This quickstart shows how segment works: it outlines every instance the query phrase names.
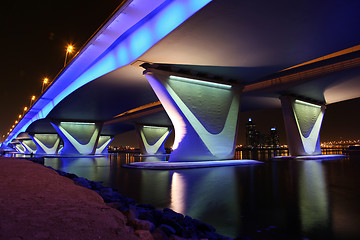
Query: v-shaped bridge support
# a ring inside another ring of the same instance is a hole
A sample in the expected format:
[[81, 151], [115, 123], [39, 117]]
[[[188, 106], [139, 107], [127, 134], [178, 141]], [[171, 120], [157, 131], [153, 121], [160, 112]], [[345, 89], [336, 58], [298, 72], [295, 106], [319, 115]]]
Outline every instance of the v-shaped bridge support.
[[175, 138], [171, 155], [169, 161], [198, 161], [215, 160], [232, 159], [234, 155], [236, 142], [241, 91], [241, 86], [228, 83], [220, 83], [206, 79], [192, 77], [156, 70], [158, 69], [147, 69], [145, 75], [151, 86], [159, 99], [172, 122], [175, 132]]
[[141, 125], [136, 125], [136, 130], [138, 138], [140, 149], [141, 154], [144, 155], [151, 155], [166, 154], [165, 147], [164, 149], [164, 144], [169, 135], [171, 131], [168, 127], [155, 126]]
[[281, 99], [283, 113], [286, 132], [288, 145], [291, 156], [321, 155], [320, 138], [320, 130], [325, 110], [325, 105], [316, 104], [297, 99], [291, 96], [283, 96], [279, 99]]
[[57, 122], [55, 121], [51, 123], [64, 142], [64, 146], [61, 151], [61, 155], [94, 155], [96, 151], [97, 146], [102, 125], [102, 123], [82, 122]]
[[37, 149], [36, 154], [57, 154], [59, 149], [60, 141], [61, 140], [59, 135], [57, 134], [49, 133], [51, 134], [40, 133], [36, 133], [34, 134], [29, 134], [29, 135], [37, 146]]

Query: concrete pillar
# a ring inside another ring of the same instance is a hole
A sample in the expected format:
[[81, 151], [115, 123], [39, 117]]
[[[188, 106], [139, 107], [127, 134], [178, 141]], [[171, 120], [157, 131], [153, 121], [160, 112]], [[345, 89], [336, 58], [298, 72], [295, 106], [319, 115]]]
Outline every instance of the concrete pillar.
[[21, 153], [25, 153], [25, 149], [24, 146], [19, 142], [21, 141], [17, 141], [17, 139], [15, 143], [14, 141], [10, 143], [13, 145], [17, 152]]
[[61, 155], [94, 155], [96, 151], [97, 146], [102, 125], [102, 123], [84, 122], [59, 122], [53, 121], [51, 123], [64, 142], [64, 146], [61, 150]]
[[19, 141], [24, 148], [24, 153], [28, 154], [33, 153], [35, 153], [37, 150], [36, 144], [34, 142], [31, 138], [27, 139], [19, 139]]
[[172, 122], [175, 132], [175, 137], [173, 147], [173, 151], [170, 157], [169, 161], [196, 161], [217, 160], [232, 159], [235, 151], [237, 132], [241, 92], [242, 86], [226, 83], [218, 83], [212, 80], [191, 77], [178, 74], [170, 75], [173, 73], [159, 71], [155, 69], [145, 71], [145, 76], [159, 99]]
[[136, 125], [136, 131], [139, 143], [140, 151], [142, 155], [153, 155], [166, 154], [165, 147], [164, 149], [164, 144], [171, 131], [168, 127], [153, 126], [143, 125]]
[[101, 135], [99, 138], [95, 154], [108, 154], [108, 146], [111, 142], [113, 140], [113, 136], [106, 136]]
[[36, 155], [37, 154], [57, 154], [59, 149], [60, 141], [61, 140], [59, 135], [58, 134], [48, 133], [50, 134], [40, 133], [36, 133], [32, 134], [29, 134], [32, 139], [36, 145], [37, 147]]
[[281, 101], [284, 119], [289, 151], [292, 156], [321, 155], [320, 140], [320, 130], [325, 110], [325, 105], [315, 104], [297, 99], [291, 96], [282, 96], [280, 99]]

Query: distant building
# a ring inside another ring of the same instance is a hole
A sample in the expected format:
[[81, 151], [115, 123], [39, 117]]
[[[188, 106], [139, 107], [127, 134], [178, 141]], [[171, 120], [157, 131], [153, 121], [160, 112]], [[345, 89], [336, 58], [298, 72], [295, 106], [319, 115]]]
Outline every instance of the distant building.
[[270, 134], [269, 134], [270, 136], [268, 144], [269, 145], [272, 147], [279, 147], [280, 145], [279, 135], [275, 127], [274, 127], [270, 129]]
[[280, 146], [279, 136], [277, 131], [275, 127], [271, 128], [269, 133], [267, 134], [262, 134], [258, 131], [256, 130], [256, 126], [254, 122], [253, 122], [251, 118], [249, 118], [249, 120], [247, 124], [246, 125], [246, 147], [252, 147], [250, 148], [257, 147], [269, 147], [276, 148]]
[[256, 125], [253, 123], [251, 118], [249, 118], [249, 120], [247, 124], [246, 125], [246, 146], [250, 147], [257, 146], [258, 142], [258, 135], [256, 129]]

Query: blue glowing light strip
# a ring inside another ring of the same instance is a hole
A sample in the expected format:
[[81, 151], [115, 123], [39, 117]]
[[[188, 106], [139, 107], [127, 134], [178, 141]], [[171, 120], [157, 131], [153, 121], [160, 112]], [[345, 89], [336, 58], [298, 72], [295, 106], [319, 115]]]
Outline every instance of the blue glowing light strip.
[[[107, 50], [103, 51], [104, 55], [100, 58], [86, 71], [81, 74], [76, 80], [71, 82], [65, 89], [61, 85], [58, 78], [54, 84], [49, 87], [45, 93], [52, 92], [52, 96], [46, 96], [46, 98], [51, 100], [47, 102], [35, 116], [24, 122], [25, 118], [22, 119], [21, 124], [18, 124], [5, 141], [7, 145], [19, 132], [25, 132], [29, 125], [35, 121], [46, 117], [54, 107], [70, 94], [82, 86], [103, 75], [133, 62], [163, 38], [211, 1], [212, 0], [167, 0], [151, 13], [136, 24], [136, 27], [132, 27], [130, 32], [126, 31]], [[88, 46], [84, 51], [95, 51]], [[141, 9], [141, 4], [137, 7]], [[59, 86], [59, 91], [55, 86]], [[72, 64], [76, 64], [75, 60]]]

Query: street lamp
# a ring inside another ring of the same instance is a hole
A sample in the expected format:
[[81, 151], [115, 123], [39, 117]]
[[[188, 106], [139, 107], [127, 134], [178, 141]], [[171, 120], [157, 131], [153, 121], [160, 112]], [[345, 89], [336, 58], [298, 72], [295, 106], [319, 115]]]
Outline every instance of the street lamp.
[[47, 83], [48, 84], [49, 79], [48, 78], [44, 78], [43, 81], [41, 93], [43, 93], [44, 89], [44, 87]]
[[64, 68], [66, 66], [67, 58], [69, 53], [73, 53], [72, 52], [74, 48], [73, 45], [69, 44], [66, 49], [65, 61], [64, 62]]
[[29, 108], [32, 106], [32, 102], [35, 100], [36, 96], [34, 94], [31, 98], [31, 99], [30, 103]]

